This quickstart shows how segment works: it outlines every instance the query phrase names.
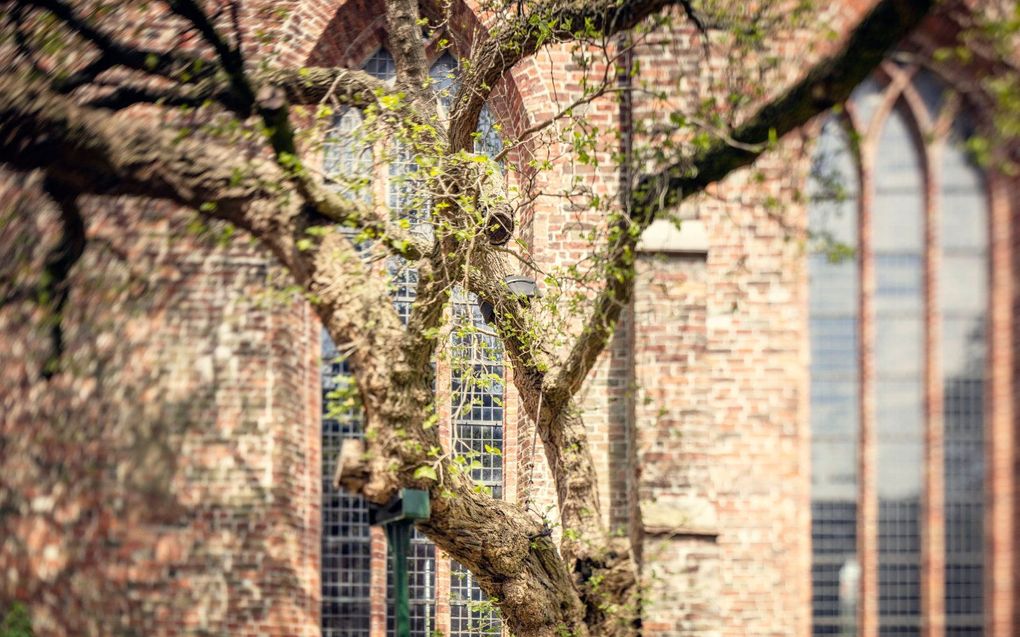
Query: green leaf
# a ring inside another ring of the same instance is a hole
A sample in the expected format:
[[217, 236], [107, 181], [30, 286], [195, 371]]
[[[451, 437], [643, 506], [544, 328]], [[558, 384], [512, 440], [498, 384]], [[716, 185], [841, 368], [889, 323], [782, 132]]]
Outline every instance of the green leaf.
[[414, 479], [420, 479], [427, 478], [432, 480], [438, 482], [438, 477], [435, 469], [429, 465], [423, 465], [416, 469], [413, 475]]
[[424, 421], [422, 425], [423, 429], [429, 430], [438, 423], [438, 414], [433, 413], [427, 417]]
[[33, 633], [31, 619], [27, 607], [17, 601], [8, 608], [6, 613], [0, 620], [0, 636], [5, 637], [32, 637]]

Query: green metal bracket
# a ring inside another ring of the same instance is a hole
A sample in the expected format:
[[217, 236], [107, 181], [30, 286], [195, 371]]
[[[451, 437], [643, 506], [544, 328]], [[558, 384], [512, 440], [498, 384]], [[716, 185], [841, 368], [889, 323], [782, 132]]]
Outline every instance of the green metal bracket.
[[399, 495], [384, 506], [372, 506], [369, 510], [369, 518], [372, 525], [383, 526], [386, 534], [394, 577], [396, 620], [396, 637], [410, 637], [410, 613], [407, 557], [410, 549], [411, 528], [416, 520], [427, 520], [430, 516], [430, 506], [428, 493], [424, 490], [412, 489], [401, 489]]
[[406, 520], [427, 520], [430, 516], [430, 507], [428, 491], [416, 489], [400, 489], [399, 495], [385, 505], [369, 507], [369, 520], [371, 525], [386, 525], [394, 522]]

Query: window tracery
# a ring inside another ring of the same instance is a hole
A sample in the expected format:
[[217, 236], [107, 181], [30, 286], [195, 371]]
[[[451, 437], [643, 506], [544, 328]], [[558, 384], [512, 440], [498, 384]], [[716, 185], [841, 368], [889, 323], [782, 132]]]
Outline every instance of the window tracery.
[[925, 620], [924, 595], [944, 593], [931, 608], [945, 608], [946, 636], [983, 634], [984, 407], [987, 378], [985, 326], [989, 315], [989, 213], [984, 176], [965, 150], [967, 119], [959, 101], [931, 70], [885, 64], [883, 71], [857, 88], [842, 116], [832, 116], [823, 126], [814, 157], [809, 227], [820, 248], [808, 257], [811, 366], [813, 609], [814, 635], [854, 635], [858, 629], [859, 607], [869, 564], [876, 572], [878, 635], [919, 635]]

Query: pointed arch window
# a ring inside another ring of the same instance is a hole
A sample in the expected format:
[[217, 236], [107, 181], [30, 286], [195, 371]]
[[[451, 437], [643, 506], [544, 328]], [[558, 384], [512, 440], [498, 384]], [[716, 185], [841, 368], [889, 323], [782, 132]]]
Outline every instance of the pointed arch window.
[[[322, 630], [325, 637], [365, 637], [383, 628], [392, 635], [394, 625], [392, 604], [372, 599], [372, 567], [381, 568], [370, 557], [386, 549], [382, 537], [372, 538], [368, 526], [366, 505], [360, 497], [343, 493], [332, 486], [335, 459], [342, 439], [362, 436], [360, 414], [355, 408], [336, 413], [336, 389], [350, 384], [350, 371], [327, 335], [323, 331], [323, 437]], [[452, 422], [440, 428], [450, 431], [449, 444], [456, 454], [466, 456], [475, 481], [499, 498], [503, 489], [504, 412], [503, 351], [497, 338], [481, 320], [473, 296], [456, 289], [455, 320], [467, 318], [468, 329], [450, 344], [454, 359], [449, 372]], [[346, 109], [337, 114], [323, 146], [323, 168], [329, 184], [339, 191], [369, 201], [375, 196], [383, 197], [396, 218], [409, 220], [412, 232], [431, 233], [428, 214], [416, 194], [414, 157], [399, 145], [385, 148], [386, 164], [378, 168], [372, 152], [378, 142], [362, 137], [362, 116], [354, 109]], [[454, 562], [437, 561], [435, 546], [415, 529], [412, 536], [409, 569], [412, 635], [424, 637], [440, 631], [461, 637], [501, 633], [499, 614], [488, 606], [487, 598], [466, 569]], [[399, 256], [387, 261], [394, 307], [406, 324], [416, 293], [418, 272]], [[429, 69], [441, 114], [447, 113], [457, 88], [458, 62], [447, 52]], [[495, 121], [487, 105], [482, 108], [474, 149], [492, 158], [503, 148]], [[381, 48], [364, 63], [364, 71], [384, 81], [393, 81], [397, 72], [391, 53]], [[449, 625], [437, 625], [437, 597], [449, 596]], [[372, 624], [373, 610], [385, 608], [386, 626]], [[392, 581], [386, 581], [387, 599], [392, 600]], [[450, 574], [450, 579], [437, 579], [437, 573]]]
[[808, 260], [812, 455], [813, 635], [921, 635], [924, 625], [944, 623], [946, 636], [983, 635], [986, 388], [992, 371], [986, 363], [989, 311], [989, 211], [984, 174], [968, 156], [964, 142], [969, 136], [966, 111], [933, 72], [886, 63], [879, 74], [860, 85], [840, 116], [831, 116], [823, 126], [815, 151], [810, 189], [809, 226], [816, 245]]

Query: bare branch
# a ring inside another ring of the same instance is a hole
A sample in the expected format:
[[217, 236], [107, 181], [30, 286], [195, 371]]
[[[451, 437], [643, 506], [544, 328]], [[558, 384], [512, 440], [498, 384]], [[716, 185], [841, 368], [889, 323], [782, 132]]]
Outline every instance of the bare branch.
[[679, 3], [688, 19], [694, 24], [696, 29], [704, 36], [708, 35], [709, 28], [702, 17], [695, 9], [691, 0], [680, 0]]
[[251, 91], [251, 86], [247, 85], [244, 69], [244, 62], [239, 47], [231, 47], [218, 33], [210, 18], [200, 6], [193, 0], [166, 0], [168, 6], [172, 11], [192, 24], [210, 47], [214, 50], [222, 65], [224, 70], [233, 80], [238, 82], [237, 89], [241, 91], [246, 90]]
[[[182, 70], [190, 69], [193, 75], [200, 77], [213, 73], [215, 69], [209, 68], [203, 73], [195, 70], [196, 62], [203, 62], [201, 58], [174, 51], [158, 51], [128, 45], [117, 41], [113, 36], [94, 26], [85, 18], [81, 16], [68, 4], [60, 0], [19, 0], [18, 5], [47, 11], [62, 22], [74, 33], [89, 42], [99, 50], [100, 58], [89, 65], [96, 64], [93, 68], [86, 67], [88, 73], [97, 75], [104, 67], [121, 66], [146, 73], [172, 79]], [[88, 80], [87, 74], [77, 78], [73, 75], [65, 81], [70, 88], [78, 86]]]

